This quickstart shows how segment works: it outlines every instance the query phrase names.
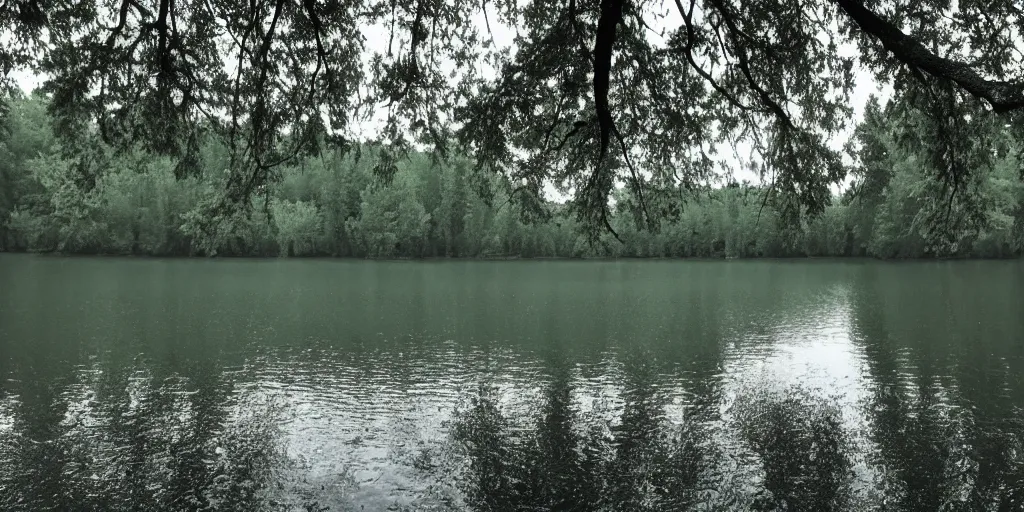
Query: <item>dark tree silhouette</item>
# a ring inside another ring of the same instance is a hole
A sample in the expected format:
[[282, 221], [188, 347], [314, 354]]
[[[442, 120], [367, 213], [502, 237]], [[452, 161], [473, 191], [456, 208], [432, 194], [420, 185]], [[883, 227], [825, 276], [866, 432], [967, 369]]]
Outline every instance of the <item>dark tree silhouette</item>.
[[[313, 0], [174, 0], [66, 1], [8, 0], [0, 3], [0, 26], [5, 26], [0, 63], [9, 84], [11, 69], [26, 68], [45, 74], [59, 134], [81, 141], [86, 127], [114, 145], [138, 145], [176, 157], [179, 177], [195, 171], [204, 131], [222, 137], [230, 149], [229, 176], [220, 210], [246, 204], [278, 177], [277, 168], [330, 145], [347, 146], [354, 125], [383, 110], [386, 121], [377, 136], [385, 146], [377, 171], [387, 178], [395, 171], [392, 155], [405, 153], [414, 141], [431, 145], [443, 154], [454, 146], [473, 155], [479, 168], [503, 174], [517, 189], [516, 200], [535, 200], [546, 182], [573, 194], [577, 216], [588, 225], [610, 227], [606, 210], [616, 182], [625, 183], [646, 223], [653, 226], [660, 210], [649, 206], [662, 192], [695, 187], [729, 172], [715, 149], [742, 139], [752, 143], [760, 173], [772, 185], [767, 197], [816, 215], [832, 200], [828, 186], [844, 179], [848, 170], [828, 140], [851, 121], [849, 98], [858, 61], [901, 94], [925, 94], [946, 99], [933, 102], [933, 125], [944, 126], [934, 150], [940, 163], [953, 171], [937, 174], [957, 191], [970, 167], [941, 155], [958, 155], [971, 130], [969, 124], [943, 122], [944, 117], [1004, 112], [1015, 126], [1024, 100], [1020, 54], [1013, 36], [1024, 24], [1024, 16], [1012, 1], [924, 1], [678, 0], [668, 3], [634, 0], [567, 1]], [[514, 53], [490, 44], [491, 18], [515, 29]], [[388, 36], [387, 49], [371, 47], [363, 28], [378, 27]]]

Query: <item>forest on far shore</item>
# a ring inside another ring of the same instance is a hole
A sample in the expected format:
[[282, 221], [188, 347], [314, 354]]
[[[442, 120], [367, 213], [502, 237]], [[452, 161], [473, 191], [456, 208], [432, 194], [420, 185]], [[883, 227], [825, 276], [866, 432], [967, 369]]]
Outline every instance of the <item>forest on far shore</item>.
[[644, 226], [631, 195], [619, 189], [610, 212], [610, 224], [619, 240], [608, 230], [596, 238], [582, 229], [570, 204], [525, 204], [510, 195], [516, 188], [498, 175], [477, 170], [469, 158], [437, 160], [421, 152], [399, 161], [391, 184], [382, 183], [374, 173], [378, 152], [368, 144], [347, 152], [310, 157], [279, 169], [279, 178], [254, 200], [253, 208], [222, 217], [215, 232], [208, 229], [210, 208], [224, 192], [228, 151], [212, 137], [202, 141], [198, 172], [176, 177], [177, 161], [140, 151], [113, 151], [95, 134], [84, 134], [78, 148], [63, 147], [53, 135], [45, 96], [17, 94], [8, 100], [10, 111], [0, 142], [0, 251], [169, 256], [323, 256], [368, 258], [485, 257], [690, 257], [715, 258], [863, 256], [885, 258], [981, 257], [985, 258], [1019, 257], [1024, 249], [1024, 187], [1021, 180], [1020, 145], [1002, 125], [994, 122], [992, 133], [980, 134], [975, 168], [953, 188], [936, 178], [936, 164], [928, 160], [927, 136], [913, 137], [915, 111], [904, 106], [871, 100], [849, 146], [855, 161], [851, 185], [819, 214], [811, 215], [763, 185], [731, 181], [714, 186], [675, 190], [658, 196], [659, 220], [656, 226]]

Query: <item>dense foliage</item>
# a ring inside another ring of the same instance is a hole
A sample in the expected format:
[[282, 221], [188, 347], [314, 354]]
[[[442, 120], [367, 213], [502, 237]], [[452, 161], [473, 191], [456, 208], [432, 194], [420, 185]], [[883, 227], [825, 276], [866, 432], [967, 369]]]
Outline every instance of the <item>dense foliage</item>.
[[1019, 255], [1024, 247], [1024, 189], [1018, 177], [1018, 142], [999, 124], [974, 125], [979, 140], [988, 140], [994, 149], [954, 198], [936, 179], [917, 123], [922, 114], [905, 104], [871, 102], [851, 144], [857, 157], [853, 183], [818, 216], [764, 200], [769, 188], [736, 182], [696, 192], [681, 187], [659, 204], [665, 211], [657, 225], [647, 226], [630, 194], [619, 188], [609, 220], [623, 243], [606, 233], [595, 243], [565, 203], [535, 202], [532, 216], [510, 205], [516, 188], [501, 176], [478, 172], [466, 157], [437, 161], [419, 152], [393, 162], [397, 170], [390, 184], [383, 183], [373, 172], [385, 156], [373, 146], [305, 158], [282, 169], [280, 182], [271, 186], [257, 209], [235, 212], [224, 219], [230, 228], [204, 232], [203, 216], [228, 179], [228, 150], [213, 137], [203, 140], [197, 175], [177, 179], [174, 160], [139, 149], [120, 151], [98, 142], [89, 147], [89, 159], [68, 158], [51, 132], [45, 96], [38, 94], [14, 100], [7, 128], [9, 136], [0, 146], [0, 248], [10, 251], [160, 255], [216, 255], [393, 257], [756, 257], [760, 256], [1003, 257]]
[[[928, 136], [919, 153], [939, 166], [932, 176], [958, 202], [963, 185], [979, 180], [974, 122], [958, 122], [966, 113], [980, 120], [996, 112], [1016, 127], [1024, 97], [1017, 37], [1024, 22], [1016, 2], [927, 0], [806, 2], [802, 0], [579, 1], [303, 0], [177, 0], [63, 1], [11, 0], [0, 4], [0, 85], [9, 83], [12, 68], [43, 74], [64, 151], [82, 157], [96, 137], [119, 149], [140, 149], [169, 157], [176, 178], [203, 177], [200, 161], [207, 138], [216, 138], [224, 149], [224, 176], [213, 199], [191, 221], [205, 233], [235, 228], [234, 213], [271, 200], [269, 187], [309, 156], [373, 141], [384, 158], [374, 171], [388, 179], [398, 170], [394, 163], [419, 143], [442, 154], [466, 154], [476, 167], [517, 184], [513, 204], [529, 212], [549, 184], [566, 193], [574, 218], [593, 232], [610, 229], [610, 197], [625, 189], [647, 228], [669, 220], [673, 211], [656, 204], [681, 188], [695, 190], [728, 176], [730, 156], [720, 151], [745, 142], [776, 207], [820, 213], [831, 201], [830, 186], [845, 180], [849, 170], [829, 141], [851, 121], [850, 95], [856, 71], [872, 73], [905, 100], [927, 106], [917, 131]], [[365, 133], [368, 120], [379, 124]]]

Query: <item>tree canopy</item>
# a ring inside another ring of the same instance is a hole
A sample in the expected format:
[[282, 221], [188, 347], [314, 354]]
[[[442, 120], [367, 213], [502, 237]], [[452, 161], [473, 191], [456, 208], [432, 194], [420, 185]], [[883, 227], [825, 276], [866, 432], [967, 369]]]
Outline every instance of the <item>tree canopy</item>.
[[[197, 171], [202, 136], [214, 134], [226, 144], [228, 179], [212, 214], [248, 202], [279, 177], [279, 168], [331, 146], [352, 147], [355, 125], [382, 114], [375, 172], [387, 180], [396, 173], [396, 158], [417, 143], [431, 145], [441, 157], [455, 150], [472, 155], [477, 171], [499, 173], [524, 211], [537, 210], [545, 182], [572, 196], [571, 206], [584, 226], [609, 226], [608, 203], [618, 182], [624, 184], [641, 224], [654, 227], [679, 195], [730, 173], [718, 148], [747, 140], [756, 152], [757, 170], [770, 185], [765, 197], [786, 211], [820, 213], [831, 200], [830, 185], [844, 180], [850, 170], [830, 140], [851, 121], [850, 97], [855, 69], [863, 66], [920, 112], [916, 133], [931, 173], [952, 205], [995, 142], [978, 138], [978, 123], [1004, 123], [1016, 131], [1024, 101], [1020, 36], [1024, 17], [1014, 2], [965, 0], [830, 1], [782, 0], [566, 1], [370, 0], [85, 0], [7, 0], [0, 3], [0, 26], [4, 26], [0, 59], [6, 81], [12, 69], [25, 68], [44, 74], [57, 136], [81, 141], [84, 133], [120, 148], [138, 147], [172, 157], [179, 178]], [[512, 47], [493, 45], [489, 32], [492, 22], [515, 29]], [[367, 34], [378, 28], [389, 40], [385, 49], [368, 44]]]
[[515, 187], [499, 174], [474, 172], [472, 161], [462, 154], [439, 160], [415, 150], [395, 162], [397, 169], [389, 185], [373, 176], [381, 148], [365, 143], [352, 152], [331, 151], [280, 167], [278, 181], [266, 187], [262, 209], [238, 210], [219, 220], [220, 229], [205, 232], [209, 204], [222, 196], [228, 179], [229, 148], [214, 135], [202, 137], [197, 175], [174, 177], [175, 160], [143, 150], [120, 151], [100, 142], [87, 145], [91, 185], [81, 171], [81, 158], [53, 136], [46, 95], [13, 96], [7, 123], [0, 128], [9, 135], [0, 142], [0, 251], [157, 255], [396, 257], [561, 257], [727, 257], [870, 256], [884, 258], [961, 257], [1019, 257], [1024, 251], [1024, 183], [1019, 178], [1021, 142], [1005, 126], [977, 116], [972, 122], [974, 149], [993, 148], [970, 157], [976, 165], [953, 198], [931, 171], [932, 133], [921, 129], [926, 115], [908, 102], [868, 100], [862, 119], [849, 135], [860, 165], [852, 168], [850, 185], [816, 216], [798, 215], [768, 200], [768, 185], [733, 181], [685, 197], [651, 229], [645, 229], [643, 211], [626, 189], [615, 189], [608, 219], [614, 232], [587, 230], [568, 207], [555, 199], [538, 204], [547, 215], [539, 219], [523, 219], [511, 206]]

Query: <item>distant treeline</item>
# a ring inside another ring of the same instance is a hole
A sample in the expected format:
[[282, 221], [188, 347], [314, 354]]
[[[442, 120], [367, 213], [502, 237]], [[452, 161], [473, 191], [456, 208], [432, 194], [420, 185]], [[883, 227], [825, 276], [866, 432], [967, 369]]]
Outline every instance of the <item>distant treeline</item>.
[[210, 207], [223, 193], [229, 163], [226, 149], [212, 139], [203, 143], [199, 172], [182, 178], [175, 175], [176, 161], [141, 151], [116, 152], [99, 142], [97, 137], [83, 135], [83, 147], [70, 152], [53, 137], [44, 96], [9, 98], [10, 111], [0, 144], [0, 250], [94, 254], [262, 256], [411, 257], [741, 257], [866, 256], [886, 258], [1019, 256], [1024, 246], [1024, 188], [1020, 182], [1017, 143], [1006, 134], [988, 137], [997, 142], [981, 164], [957, 184], [957, 194], [949, 194], [922, 154], [900, 141], [898, 124], [908, 119], [872, 101], [854, 141], [859, 152], [852, 185], [819, 215], [790, 210], [776, 197], [765, 198], [772, 188], [733, 182], [718, 188], [680, 191], [653, 226], [638, 221], [629, 196], [620, 190], [609, 221], [622, 243], [606, 233], [595, 242], [580, 226], [569, 206], [552, 203], [540, 205], [545, 215], [524, 218], [516, 201], [508, 201], [513, 187], [497, 175], [476, 170], [469, 159], [450, 158], [440, 163], [418, 152], [399, 162], [393, 181], [386, 186], [373, 174], [376, 158], [373, 148], [307, 158], [296, 165], [280, 168], [280, 179], [250, 211], [225, 215], [216, 231], [207, 230]]

